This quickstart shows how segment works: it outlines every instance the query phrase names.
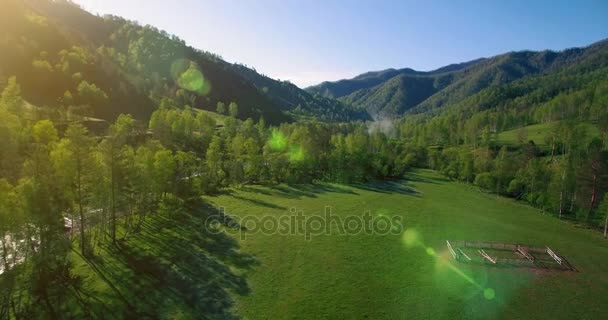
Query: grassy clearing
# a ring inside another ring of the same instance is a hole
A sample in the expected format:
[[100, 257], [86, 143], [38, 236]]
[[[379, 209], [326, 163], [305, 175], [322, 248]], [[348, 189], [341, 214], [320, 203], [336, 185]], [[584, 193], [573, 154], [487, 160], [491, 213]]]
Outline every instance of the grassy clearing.
[[[556, 121], [552, 122], [532, 125], [524, 127], [527, 135], [526, 142], [532, 140], [537, 145], [542, 146], [546, 146], [545, 138], [554, 128], [560, 122]], [[511, 145], [515, 145], [519, 144], [518, 138], [521, 128], [511, 130], [502, 132], [498, 134], [496, 139], [499, 144]], [[585, 126], [590, 137], [596, 137], [600, 136], [599, 130], [596, 125], [589, 123], [583, 123]]]
[[[240, 242], [243, 251], [254, 255], [260, 264], [246, 273], [252, 292], [238, 298], [237, 311], [243, 318], [254, 319], [367, 318], [376, 319], [421, 318], [444, 319], [473, 318], [533, 319], [562, 318], [593, 318], [606, 308], [602, 298], [608, 295], [608, 278], [604, 274], [608, 260], [608, 247], [599, 234], [541, 214], [538, 210], [508, 199], [498, 198], [465, 185], [446, 181], [431, 171], [419, 171], [411, 176], [411, 180], [404, 183], [382, 183], [361, 188], [333, 185], [278, 187], [248, 187], [230, 194], [206, 198], [215, 205], [224, 206], [229, 214], [236, 216], [253, 215], [257, 216], [289, 214], [292, 207], [303, 210], [305, 214], [321, 214], [327, 204], [333, 207], [336, 215], [361, 215], [367, 209], [376, 214], [402, 215], [407, 229], [416, 230], [425, 246], [405, 247], [402, 236], [358, 235], [347, 236], [329, 235], [317, 236], [308, 241], [302, 236], [248, 234]], [[547, 245], [567, 257], [580, 273], [521, 269], [497, 269], [493, 267], [456, 265], [465, 276], [461, 276], [447, 265], [426, 252], [431, 251], [445, 257], [445, 239], [479, 240]], [[488, 287], [494, 290], [496, 296], [489, 301], [483, 294]]]

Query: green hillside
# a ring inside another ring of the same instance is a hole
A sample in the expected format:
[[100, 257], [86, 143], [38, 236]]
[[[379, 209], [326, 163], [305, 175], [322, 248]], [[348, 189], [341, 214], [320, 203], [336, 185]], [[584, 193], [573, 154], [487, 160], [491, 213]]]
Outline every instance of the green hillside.
[[384, 71], [367, 73], [349, 80], [343, 80], [333, 83], [327, 82], [308, 88], [309, 92], [315, 93], [338, 99], [352, 105], [369, 110], [373, 115], [393, 117], [409, 113], [418, 113], [445, 107], [457, 104], [486, 88], [508, 84], [516, 80], [541, 75], [559, 72], [571, 66], [592, 65], [605, 65], [608, 45], [605, 40], [584, 48], [569, 49], [560, 52], [546, 51], [538, 52], [528, 51], [512, 52], [489, 58], [479, 59], [464, 63], [447, 66], [430, 72], [422, 72], [409, 69], [389, 69]]
[[[265, 77], [246, 67], [225, 62], [220, 56], [188, 46], [184, 41], [152, 26], [146, 26], [114, 16], [97, 17], [66, 1], [30, 0], [7, 0], [3, 7], [0, 26], [7, 35], [0, 40], [0, 49], [5, 53], [0, 58], [0, 84], [5, 84], [9, 76], [16, 76], [22, 86], [24, 98], [36, 105], [49, 107], [55, 112], [67, 110], [110, 120], [122, 113], [129, 113], [140, 119], [147, 119], [166, 97], [173, 99], [176, 105], [215, 111], [218, 103], [228, 104], [234, 102], [240, 106], [239, 117], [243, 119], [264, 117], [267, 122], [278, 123], [304, 117], [332, 121], [345, 121], [369, 118], [367, 114], [333, 100], [313, 96], [295, 86]], [[83, 88], [82, 82], [93, 89]]]

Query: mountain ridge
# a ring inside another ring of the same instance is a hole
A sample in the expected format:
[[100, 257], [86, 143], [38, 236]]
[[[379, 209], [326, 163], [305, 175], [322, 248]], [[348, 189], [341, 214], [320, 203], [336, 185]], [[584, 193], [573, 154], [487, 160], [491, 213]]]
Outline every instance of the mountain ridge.
[[[579, 48], [570, 48], [559, 51], [546, 50], [540, 51], [523, 50], [513, 51], [487, 58], [481, 58], [461, 63], [452, 64], [429, 71], [419, 71], [409, 68], [396, 69], [392, 68], [383, 70], [366, 72], [351, 79], [345, 79], [333, 82], [325, 82], [305, 89], [309, 92], [336, 99], [361, 109], [365, 109], [376, 117], [393, 117], [411, 113], [419, 113], [453, 104], [490, 86], [504, 84], [531, 76], [559, 71], [567, 67], [592, 59], [599, 54], [608, 51], [608, 40], [604, 39], [587, 46]], [[429, 81], [434, 83], [429, 88]]]

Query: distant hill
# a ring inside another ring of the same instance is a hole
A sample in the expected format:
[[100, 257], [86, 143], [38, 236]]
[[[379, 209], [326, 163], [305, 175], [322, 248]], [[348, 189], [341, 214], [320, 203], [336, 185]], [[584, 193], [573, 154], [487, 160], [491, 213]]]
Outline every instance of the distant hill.
[[[292, 85], [262, 76], [252, 69], [226, 62], [217, 55], [190, 47], [182, 40], [152, 26], [145, 26], [114, 16], [99, 17], [89, 13], [67, 0], [4, 0], [0, 17], [0, 86], [11, 76], [16, 76], [25, 99], [36, 105], [57, 109], [69, 107], [99, 118], [112, 119], [121, 113], [129, 113], [140, 119], [147, 119], [155, 108], [164, 103], [181, 107], [186, 105], [215, 112], [218, 102], [228, 103], [235, 102], [239, 105], [239, 118], [264, 117], [268, 122], [277, 123], [304, 117], [330, 121], [344, 121], [368, 118], [368, 113], [354, 110], [340, 102], [311, 94]], [[93, 95], [87, 98], [87, 89]]]
[[529, 51], [511, 52], [493, 57], [479, 59], [468, 62], [446, 66], [430, 72], [424, 72], [411, 69], [390, 69], [362, 74], [352, 79], [333, 82], [326, 82], [307, 88], [308, 92], [334, 98], [358, 108], [366, 109], [374, 116], [398, 116], [407, 113], [417, 113], [435, 109], [459, 102], [491, 86], [505, 84], [528, 77], [558, 72], [566, 68], [580, 64], [593, 64], [603, 59], [608, 51], [608, 45], [605, 40], [584, 48], [568, 49], [560, 52], [548, 51], [535, 52]]
[[329, 121], [337, 121], [364, 120], [371, 119], [368, 113], [363, 109], [352, 108], [351, 106], [335, 99], [316, 94], [313, 94], [301, 89], [287, 81], [278, 81], [263, 75], [254, 70], [241, 65], [233, 64], [232, 69], [243, 77], [271, 99], [277, 105], [281, 106], [282, 110], [291, 115], [297, 118], [316, 118]]

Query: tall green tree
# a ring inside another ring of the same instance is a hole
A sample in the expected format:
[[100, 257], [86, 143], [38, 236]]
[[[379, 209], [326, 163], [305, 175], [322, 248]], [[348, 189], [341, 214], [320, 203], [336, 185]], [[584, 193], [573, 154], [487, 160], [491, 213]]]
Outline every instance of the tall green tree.
[[53, 162], [58, 175], [64, 183], [65, 190], [68, 190], [70, 200], [75, 203], [79, 218], [80, 248], [83, 256], [87, 255], [86, 249], [88, 245], [86, 234], [86, 225], [85, 208], [88, 204], [90, 184], [94, 183], [95, 178], [89, 175], [92, 173], [93, 160], [91, 156], [94, 142], [88, 134], [88, 130], [80, 124], [71, 124], [66, 131], [65, 138], [60, 141], [53, 152]]
[[0, 105], [2, 105], [9, 111], [15, 113], [19, 113], [24, 103], [24, 102], [21, 96], [21, 88], [17, 81], [15, 76], [9, 78], [7, 86], [5, 87], [0, 96]]
[[134, 132], [134, 121], [132, 117], [128, 115], [122, 115], [117, 118], [114, 124], [110, 126], [108, 138], [107, 136], [99, 146], [101, 154], [103, 155], [103, 164], [109, 180], [108, 188], [110, 189], [109, 197], [111, 238], [113, 243], [116, 244], [116, 227], [117, 213], [121, 189], [121, 180], [123, 177], [121, 174], [121, 149], [127, 143]]

